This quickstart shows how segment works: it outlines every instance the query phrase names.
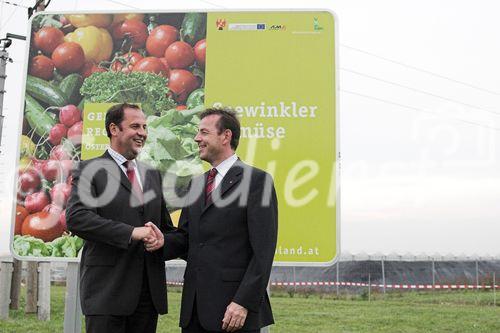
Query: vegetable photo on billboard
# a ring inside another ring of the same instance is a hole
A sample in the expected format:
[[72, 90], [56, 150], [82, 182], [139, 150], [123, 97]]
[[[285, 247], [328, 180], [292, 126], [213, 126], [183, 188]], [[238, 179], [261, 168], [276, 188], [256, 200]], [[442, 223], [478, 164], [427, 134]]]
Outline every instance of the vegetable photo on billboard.
[[[204, 108], [204, 84], [206, 41], [206, 13], [187, 13], [58, 14], [38, 13], [32, 20], [26, 81], [18, 168], [17, 197], [12, 246], [15, 255], [22, 257], [52, 257], [75, 258], [84, 242], [66, 229], [65, 208], [71, 189], [71, 172], [82, 158], [82, 139], [85, 128], [85, 105], [128, 102], [139, 104], [147, 117], [149, 136], [140, 159], [163, 172], [171, 172], [178, 180], [175, 185], [177, 193], [185, 192], [192, 175], [203, 171], [196, 144], [193, 139], [197, 131], [198, 115]], [[170, 205], [169, 210], [177, 217], [177, 207]]]

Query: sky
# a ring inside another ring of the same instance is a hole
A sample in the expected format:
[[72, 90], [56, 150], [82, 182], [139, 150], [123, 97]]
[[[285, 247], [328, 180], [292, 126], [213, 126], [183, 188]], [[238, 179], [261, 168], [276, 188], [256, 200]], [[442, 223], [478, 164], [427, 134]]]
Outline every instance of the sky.
[[[343, 253], [452, 255], [462, 257], [499, 256], [497, 236], [500, 232], [500, 163], [499, 159], [500, 119], [500, 22], [497, 18], [500, 6], [497, 1], [429, 1], [393, 1], [389, 0], [367, 1], [232, 1], [176, 1], [52, 0], [48, 9], [53, 11], [153, 9], [157, 10], [303, 8], [329, 9], [337, 13], [339, 32], [337, 41], [338, 55], [341, 170], [341, 248]], [[8, 50], [14, 62], [7, 67], [6, 95], [4, 102], [5, 119], [0, 157], [0, 252], [8, 251], [9, 220], [14, 184], [15, 141], [20, 125], [22, 80], [26, 57], [26, 43], [15, 40]], [[27, 9], [6, 4], [0, 1], [0, 38], [8, 32], [27, 35]], [[31, 6], [35, 1], [9, 0], [22, 6]]]

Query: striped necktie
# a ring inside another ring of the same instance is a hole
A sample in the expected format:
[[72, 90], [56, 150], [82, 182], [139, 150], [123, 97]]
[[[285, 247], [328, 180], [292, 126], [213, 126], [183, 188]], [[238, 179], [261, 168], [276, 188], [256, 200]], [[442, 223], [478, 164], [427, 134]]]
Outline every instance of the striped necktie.
[[130, 161], [126, 161], [122, 164], [126, 167], [127, 172], [127, 176], [132, 186], [133, 191], [140, 201], [142, 203], [144, 199], [143, 198], [143, 192], [137, 179], [136, 178], [136, 174], [134, 168], [134, 164]]
[[207, 179], [205, 191], [205, 204], [208, 205], [212, 202], [211, 194], [214, 188], [215, 184], [215, 177], [217, 173], [217, 169], [216, 168], [212, 168], [209, 173]]

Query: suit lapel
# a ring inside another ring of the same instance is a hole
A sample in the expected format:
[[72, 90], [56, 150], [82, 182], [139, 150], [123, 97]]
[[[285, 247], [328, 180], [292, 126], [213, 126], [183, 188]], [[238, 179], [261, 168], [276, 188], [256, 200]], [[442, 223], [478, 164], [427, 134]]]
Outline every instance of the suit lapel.
[[[204, 205], [204, 210], [203, 208], [202, 214], [209, 208], [217, 201], [221, 200], [225, 193], [228, 191], [238, 183], [240, 182], [242, 175], [242, 170], [243, 172], [242, 166], [240, 161], [238, 159], [228, 171], [224, 177], [219, 185], [220, 189], [220, 194], [209, 203], [208, 205]], [[205, 179], [205, 184], [208, 174], [206, 172]], [[219, 190], [219, 189], [215, 187], [214, 192]], [[203, 194], [203, 199], [202, 203], [204, 203], [204, 191]]]
[[[104, 159], [103, 163], [105, 168], [109, 172], [107, 173], [117, 180], [130, 192], [138, 199], [136, 194], [132, 190], [132, 186], [130, 181], [126, 175], [121, 168], [107, 151], [100, 157]], [[147, 188], [146, 189], [147, 181], [148, 177], [146, 177], [147, 168], [142, 163], [137, 162], [138, 167], [142, 185], [143, 189], [143, 193], [145, 193]]]

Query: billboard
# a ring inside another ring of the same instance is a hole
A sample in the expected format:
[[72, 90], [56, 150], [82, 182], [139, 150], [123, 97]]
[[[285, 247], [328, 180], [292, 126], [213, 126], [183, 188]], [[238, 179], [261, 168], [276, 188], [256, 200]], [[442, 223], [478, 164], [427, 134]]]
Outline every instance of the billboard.
[[[240, 159], [273, 174], [279, 205], [279, 232], [275, 260], [277, 264], [329, 265], [338, 255], [339, 202], [336, 57], [336, 19], [329, 11], [248, 11], [228, 12], [155, 13], [93, 13], [37, 14], [31, 22], [31, 36], [25, 88], [25, 103], [19, 145], [19, 174], [16, 191], [17, 199], [13, 212], [11, 251], [24, 259], [74, 260], [84, 241], [66, 231], [64, 209], [71, 187], [71, 171], [78, 161], [100, 156], [109, 144], [104, 124], [105, 111], [114, 103], [127, 102], [140, 104], [148, 118], [148, 139], [139, 159], [162, 171], [176, 175], [176, 188], [163, 186], [167, 201], [174, 191], [182, 192], [193, 175], [200, 174], [209, 167], [199, 159], [195, 137], [200, 113], [207, 106], [230, 106], [238, 113], [242, 126], [241, 140], [237, 152]], [[176, 224], [180, 208], [170, 204], [168, 208]]]

